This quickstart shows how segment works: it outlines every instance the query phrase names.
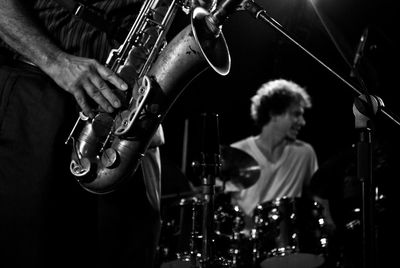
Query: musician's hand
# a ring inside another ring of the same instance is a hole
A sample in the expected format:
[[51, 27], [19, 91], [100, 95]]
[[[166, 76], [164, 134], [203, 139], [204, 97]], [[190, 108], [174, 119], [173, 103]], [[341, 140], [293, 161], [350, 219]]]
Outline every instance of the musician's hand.
[[95, 60], [86, 58], [79, 57], [64, 53], [60, 53], [55, 61], [51, 64], [44, 71], [53, 78], [54, 81], [62, 88], [73, 95], [85, 115], [93, 117], [92, 108], [89, 104], [89, 98], [93, 99], [101, 108], [108, 112], [113, 112], [114, 108], [119, 108], [121, 103], [117, 96], [113, 92], [109, 86], [108, 83], [120, 90], [125, 90], [129, 87], [124, 81], [109, 69]]

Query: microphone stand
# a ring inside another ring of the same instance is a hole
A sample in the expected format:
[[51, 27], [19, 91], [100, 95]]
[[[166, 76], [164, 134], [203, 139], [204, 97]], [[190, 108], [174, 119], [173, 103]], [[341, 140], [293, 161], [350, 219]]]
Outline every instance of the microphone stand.
[[[362, 95], [362, 96], [355, 99], [353, 106], [353, 111], [355, 118], [355, 127], [358, 131], [359, 139], [357, 143], [357, 176], [361, 183], [362, 202], [361, 213], [362, 235], [362, 267], [376, 267], [375, 234], [375, 222], [374, 218], [375, 210], [374, 211], [375, 205], [374, 193], [375, 185], [372, 174], [372, 138], [370, 124], [370, 117], [374, 116], [378, 109], [380, 104], [380, 100], [373, 96]], [[367, 101], [364, 99], [369, 98]]]
[[293, 38], [290, 35], [280, 24], [268, 15], [266, 11], [252, 0], [244, 0], [238, 9], [241, 10], [246, 10], [255, 18], [267, 23], [304, 51], [307, 54], [354, 91], [358, 96], [353, 107], [355, 118], [355, 126], [359, 131], [359, 140], [357, 146], [357, 165], [358, 163], [357, 175], [361, 181], [362, 185], [362, 213], [363, 263], [363, 268], [372, 268], [376, 266], [375, 250], [374, 213], [374, 183], [372, 177], [371, 161], [372, 157], [371, 142], [372, 138], [371, 134], [371, 130], [368, 125], [368, 117], [373, 110], [374, 114], [379, 111], [390, 120], [400, 126], [400, 121], [397, 116], [384, 107], [383, 102], [379, 97], [368, 95], [363, 95], [363, 92], [354, 86], [334, 71], [328, 66], [305, 48]]
[[377, 259], [376, 242], [377, 237], [375, 227], [375, 216], [376, 212], [375, 199], [375, 192], [376, 186], [373, 179], [372, 168], [372, 162], [373, 154], [372, 143], [373, 121], [371, 120], [379, 109], [384, 106], [383, 101], [378, 97], [368, 94], [368, 90], [357, 68], [357, 64], [361, 58], [363, 53], [363, 47], [366, 41], [368, 31], [367, 27], [362, 36], [351, 68], [350, 77], [356, 78], [365, 94], [357, 97], [354, 102], [353, 107], [353, 112], [355, 119], [355, 126], [359, 139], [357, 143], [357, 177], [361, 184], [361, 205], [362, 247], [362, 268], [377, 267]]

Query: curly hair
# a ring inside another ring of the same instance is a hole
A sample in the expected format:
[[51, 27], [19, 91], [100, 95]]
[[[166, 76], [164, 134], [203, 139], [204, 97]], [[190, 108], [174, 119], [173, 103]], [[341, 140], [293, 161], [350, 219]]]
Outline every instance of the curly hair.
[[254, 96], [251, 99], [251, 116], [256, 126], [261, 127], [269, 122], [272, 115], [280, 115], [285, 113], [292, 104], [302, 104], [306, 108], [310, 108], [312, 105], [310, 96], [303, 87], [292, 81], [284, 79], [275, 79], [267, 82], [261, 85]]

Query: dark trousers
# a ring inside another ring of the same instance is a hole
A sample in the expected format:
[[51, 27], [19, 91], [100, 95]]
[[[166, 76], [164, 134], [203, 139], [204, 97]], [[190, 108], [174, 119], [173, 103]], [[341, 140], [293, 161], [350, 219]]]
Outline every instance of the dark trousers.
[[142, 177], [138, 176], [141, 170], [135, 173], [138, 174], [125, 185], [114, 192], [99, 197], [99, 218], [98, 218], [100, 243], [101, 247], [99, 257], [101, 256], [100, 267], [155, 267], [156, 251], [160, 234], [161, 222], [159, 211], [153, 209], [147, 200]]
[[109, 195], [100, 196], [89, 193], [82, 189], [69, 171], [71, 148], [64, 143], [77, 117], [74, 100], [69, 94], [61, 90], [37, 68], [21, 63], [11, 61], [5, 64], [0, 64], [0, 267], [74, 267], [78, 265], [91, 267], [150, 267], [155, 253], [160, 225], [159, 212], [150, 206], [146, 196], [142, 177], [139, 172], [129, 185]]

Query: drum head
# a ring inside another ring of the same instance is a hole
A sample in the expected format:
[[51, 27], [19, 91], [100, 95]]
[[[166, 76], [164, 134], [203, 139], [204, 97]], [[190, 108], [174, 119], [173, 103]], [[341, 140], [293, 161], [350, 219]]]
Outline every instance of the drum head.
[[160, 268], [191, 268], [191, 263], [190, 261], [186, 261], [174, 260], [176, 261], [172, 261], [161, 264]]
[[290, 254], [286, 256], [280, 256], [272, 257], [268, 258], [261, 262], [260, 267], [263, 268], [316, 268], [321, 266], [325, 262], [325, 258], [321, 255], [317, 255], [305, 253], [293, 253], [295, 254]]

